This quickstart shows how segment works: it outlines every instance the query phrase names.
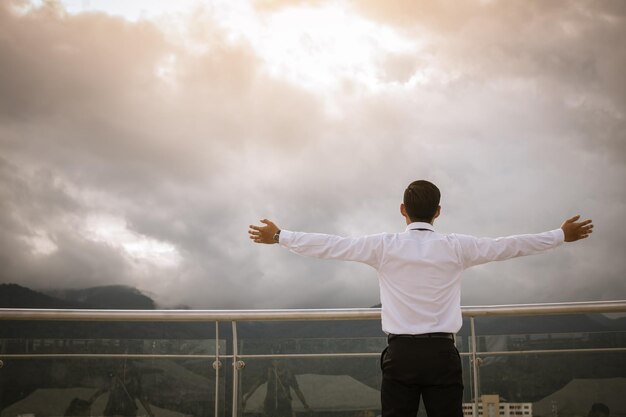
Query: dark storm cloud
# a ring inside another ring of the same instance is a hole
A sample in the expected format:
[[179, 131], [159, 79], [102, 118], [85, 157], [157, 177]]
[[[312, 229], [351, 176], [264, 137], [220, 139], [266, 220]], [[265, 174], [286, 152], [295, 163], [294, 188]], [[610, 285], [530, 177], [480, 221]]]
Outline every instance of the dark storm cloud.
[[[285, 228], [354, 235], [404, 229], [398, 208], [405, 185], [417, 178], [431, 178], [443, 190], [443, 214], [436, 224], [438, 230], [491, 236], [541, 231], [558, 227], [563, 219], [578, 212], [594, 218], [598, 228], [591, 239], [542, 256], [482, 267], [466, 274], [463, 304], [626, 298], [624, 283], [626, 233], [617, 226], [626, 212], [624, 122], [625, 96], [624, 8], [618, 3], [472, 2], [394, 2], [356, 2], [354, 7], [362, 16], [426, 42], [422, 53], [382, 53], [375, 59], [382, 81], [392, 87], [363, 95], [357, 82], [349, 81], [329, 98], [339, 114], [328, 115], [329, 97], [269, 75], [255, 49], [244, 41], [233, 42], [208, 13], [199, 13], [187, 24], [202, 52], [192, 52], [171, 41], [151, 22], [132, 23], [99, 13], [71, 15], [46, 7], [18, 14], [6, 2], [0, 8], [0, 255], [3, 266], [0, 281], [50, 288], [125, 283], [147, 291], [163, 304], [211, 308], [366, 306], [379, 302], [374, 271], [360, 265], [303, 259], [273, 247], [256, 247], [247, 240], [246, 226], [262, 217], [272, 218]], [[133, 238], [174, 248], [176, 264], [161, 265], [131, 254], [119, 243], [94, 238], [88, 221], [102, 217], [118, 219]], [[430, 79], [422, 84], [407, 84], [420, 70]], [[265, 2], [262, 13], [278, 11], [282, 2]], [[304, 2], [309, 8], [325, 2]]]

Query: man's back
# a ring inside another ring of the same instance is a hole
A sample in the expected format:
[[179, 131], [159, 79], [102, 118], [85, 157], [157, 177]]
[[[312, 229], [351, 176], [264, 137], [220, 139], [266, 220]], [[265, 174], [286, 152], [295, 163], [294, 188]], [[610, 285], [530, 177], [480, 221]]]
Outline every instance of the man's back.
[[467, 268], [479, 264], [542, 252], [557, 246], [563, 242], [562, 229], [531, 235], [518, 235], [495, 239], [453, 234], [441, 234], [436, 232], [431, 224], [420, 222], [409, 223], [404, 232], [376, 234], [354, 238], [312, 233], [282, 231], [280, 245], [295, 253], [325, 259], [345, 260], [366, 263], [378, 271], [382, 309], [382, 327], [385, 332], [393, 334], [419, 334], [435, 332], [457, 333], [462, 324], [460, 301], [461, 273]]

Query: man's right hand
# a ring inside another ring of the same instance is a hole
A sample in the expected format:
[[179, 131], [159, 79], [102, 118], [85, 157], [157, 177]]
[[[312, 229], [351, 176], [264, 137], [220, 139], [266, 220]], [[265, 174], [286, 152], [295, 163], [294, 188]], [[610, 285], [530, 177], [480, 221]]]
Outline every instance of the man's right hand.
[[564, 233], [564, 242], [573, 242], [578, 240], [587, 238], [593, 231], [593, 224], [591, 219], [584, 220], [579, 222], [580, 216], [581, 215], [577, 215], [569, 219], [565, 220], [561, 227]]

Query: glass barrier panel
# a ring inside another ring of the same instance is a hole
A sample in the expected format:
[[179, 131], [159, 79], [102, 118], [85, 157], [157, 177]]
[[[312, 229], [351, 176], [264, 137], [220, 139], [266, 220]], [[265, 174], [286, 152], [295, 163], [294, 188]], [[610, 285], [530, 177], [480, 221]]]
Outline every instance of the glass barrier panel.
[[489, 352], [527, 350], [558, 349], [618, 348], [626, 346], [626, 320], [622, 318], [612, 318], [603, 314], [573, 314], [567, 315], [475, 318], [476, 332], [478, 336], [478, 350]]
[[386, 337], [381, 329], [379, 320], [354, 321], [346, 320], [342, 321], [317, 321], [269, 322], [244, 322], [238, 323], [239, 354], [253, 355], [276, 354], [296, 354], [349, 353], [380, 353], [386, 345]]
[[[223, 390], [228, 374], [224, 372], [218, 374], [214, 368], [216, 348], [215, 323], [152, 323], [134, 322], [119, 323], [97, 322], [4, 322], [0, 330], [0, 361], [0, 417], [114, 415], [131, 416], [216, 416], [216, 386]], [[227, 351], [227, 340], [220, 338], [218, 345], [220, 354]], [[225, 405], [222, 401], [218, 406], [218, 415], [224, 416]]]
[[[211, 360], [190, 359], [186, 360], [156, 359], [41, 359], [31, 358], [4, 361], [4, 366], [0, 371], [0, 379], [2, 386], [2, 407], [0, 413], [1, 417], [30, 416], [101, 416], [105, 415], [136, 416], [214, 416], [216, 379]], [[223, 385], [224, 376], [218, 383]]]
[[500, 410], [507, 409], [528, 412], [523, 416], [548, 417], [556, 416], [565, 417], [596, 415], [600, 416], [604, 414], [589, 414], [593, 404], [603, 404], [610, 409], [610, 416], [626, 416], [626, 351], [618, 352], [568, 353], [497, 355], [484, 356], [479, 371], [481, 402], [498, 402]]
[[[610, 416], [626, 413], [625, 400], [626, 382], [626, 320], [601, 314], [571, 314], [519, 317], [492, 317], [475, 319], [479, 360], [478, 375], [479, 382], [478, 386], [479, 398], [493, 408], [498, 400], [501, 414], [511, 404], [517, 404], [507, 412], [538, 416], [587, 416], [593, 403], [609, 403], [612, 407]], [[468, 350], [472, 351], [471, 340], [468, 335]]]
[[215, 323], [178, 322], [174, 323], [140, 322], [102, 322], [98, 321], [80, 322], [58, 321], [3, 321], [0, 327], [0, 354], [22, 354], [26, 353], [47, 354], [61, 353], [68, 354], [95, 353], [116, 353], [139, 354], [145, 353], [162, 354], [196, 354], [215, 355]]
[[245, 368], [240, 373], [239, 415], [249, 417], [271, 416], [280, 417], [304, 416], [335, 417], [374, 417], [380, 415], [380, 390], [381, 376], [379, 358], [365, 357], [361, 358], [247, 359]]

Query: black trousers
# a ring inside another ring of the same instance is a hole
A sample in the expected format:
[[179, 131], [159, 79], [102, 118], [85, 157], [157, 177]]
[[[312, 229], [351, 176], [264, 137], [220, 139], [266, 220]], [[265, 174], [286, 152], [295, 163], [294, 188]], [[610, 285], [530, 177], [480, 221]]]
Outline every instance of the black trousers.
[[415, 417], [418, 411], [421, 397], [429, 417], [463, 417], [462, 406], [463, 391], [461, 359], [452, 339], [438, 338], [421, 338], [397, 337], [390, 340], [388, 345], [381, 355], [381, 365], [383, 376], [381, 391], [382, 417]]

